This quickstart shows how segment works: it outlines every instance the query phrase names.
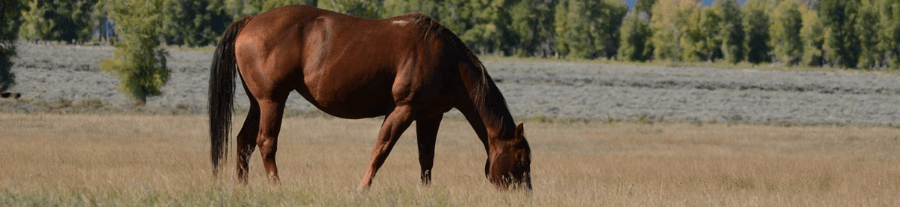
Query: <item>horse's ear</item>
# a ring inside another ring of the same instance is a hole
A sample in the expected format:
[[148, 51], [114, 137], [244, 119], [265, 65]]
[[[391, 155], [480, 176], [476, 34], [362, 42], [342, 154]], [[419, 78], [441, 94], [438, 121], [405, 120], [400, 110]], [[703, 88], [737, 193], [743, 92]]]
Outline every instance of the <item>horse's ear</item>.
[[524, 137], [524, 130], [523, 123], [520, 123], [516, 128], [515, 134], [515, 138], [518, 139], [523, 139]]

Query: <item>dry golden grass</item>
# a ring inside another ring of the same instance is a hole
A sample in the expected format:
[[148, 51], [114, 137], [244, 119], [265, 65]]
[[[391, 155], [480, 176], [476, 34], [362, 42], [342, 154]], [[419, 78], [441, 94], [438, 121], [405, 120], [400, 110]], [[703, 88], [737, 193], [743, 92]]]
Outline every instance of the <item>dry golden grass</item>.
[[379, 119], [347, 120], [328, 118], [286, 118], [281, 135], [278, 158], [282, 183], [276, 187], [265, 184], [258, 153], [254, 155], [250, 186], [235, 185], [233, 150], [224, 179], [211, 179], [206, 119], [201, 116], [57, 115], [0, 114], [0, 199], [0, 206], [99, 205], [157, 205], [194, 206], [227, 205], [398, 206], [799, 206], [900, 206], [900, 130], [887, 128], [851, 127], [786, 127], [715, 124], [711, 125], [615, 123], [526, 123], [526, 132], [533, 151], [534, 192], [504, 192], [493, 189], [483, 175], [485, 152], [469, 126], [463, 121], [445, 119], [438, 137], [433, 186], [419, 186], [417, 155], [413, 126], [400, 140], [368, 192], [358, 193], [355, 189], [365, 169], [380, 123]]

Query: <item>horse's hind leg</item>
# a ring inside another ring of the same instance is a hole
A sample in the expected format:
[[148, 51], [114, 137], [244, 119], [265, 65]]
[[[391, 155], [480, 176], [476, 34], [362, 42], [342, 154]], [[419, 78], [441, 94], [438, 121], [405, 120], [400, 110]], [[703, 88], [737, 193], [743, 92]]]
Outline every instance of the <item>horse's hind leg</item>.
[[278, 180], [278, 175], [275, 156], [277, 149], [277, 140], [281, 125], [287, 94], [273, 99], [259, 99], [260, 113], [259, 130], [256, 142], [260, 149], [260, 153], [262, 157], [267, 177], [273, 184], [277, 184]]
[[420, 119], [416, 121], [417, 138], [419, 154], [419, 161], [421, 168], [421, 180], [423, 185], [429, 185], [431, 182], [431, 177], [434, 157], [435, 143], [437, 134], [443, 113], [430, 118]]
[[367, 189], [370, 186], [375, 175], [386, 159], [395, 143], [402, 134], [411, 124], [414, 111], [412, 106], [405, 105], [396, 107], [386, 118], [379, 133], [369, 166], [364, 176], [360, 185], [359, 190]]
[[256, 146], [257, 137], [259, 130], [260, 110], [258, 102], [253, 98], [251, 94], [247, 91], [248, 96], [250, 96], [250, 108], [248, 114], [239, 134], [237, 136], [237, 151], [238, 155], [237, 172], [239, 181], [246, 184], [248, 179], [249, 160]]

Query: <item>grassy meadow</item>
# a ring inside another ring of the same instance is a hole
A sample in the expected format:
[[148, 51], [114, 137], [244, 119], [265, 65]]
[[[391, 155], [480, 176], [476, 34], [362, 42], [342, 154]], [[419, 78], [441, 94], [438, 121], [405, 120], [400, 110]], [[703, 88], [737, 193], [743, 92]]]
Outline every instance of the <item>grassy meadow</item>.
[[206, 117], [198, 115], [69, 115], [0, 113], [0, 201], [1, 206], [312, 206], [900, 206], [900, 130], [891, 128], [816, 126], [789, 127], [754, 125], [666, 123], [662, 124], [621, 122], [607, 123], [570, 123], [526, 122], [526, 135], [532, 147], [534, 192], [496, 191], [483, 176], [485, 152], [469, 125], [461, 120], [445, 119], [439, 132], [432, 186], [420, 186], [414, 126], [403, 135], [368, 192], [357, 192], [356, 188], [365, 170], [381, 119], [346, 120], [333, 118], [292, 117], [285, 120], [279, 142], [278, 163], [282, 182], [276, 186], [266, 184], [258, 152], [252, 158], [250, 185], [237, 185], [234, 173], [234, 147], [230, 148], [226, 173], [218, 179], [211, 177]]

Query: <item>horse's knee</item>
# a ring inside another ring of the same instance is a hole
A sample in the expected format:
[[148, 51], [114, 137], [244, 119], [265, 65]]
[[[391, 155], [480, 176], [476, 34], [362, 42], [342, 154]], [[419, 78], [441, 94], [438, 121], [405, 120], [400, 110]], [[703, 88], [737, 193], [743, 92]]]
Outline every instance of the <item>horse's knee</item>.
[[260, 137], [257, 141], [257, 145], [260, 149], [260, 151], [264, 157], [265, 158], [269, 156], [274, 155], [277, 150], [277, 147], [273, 138]]

